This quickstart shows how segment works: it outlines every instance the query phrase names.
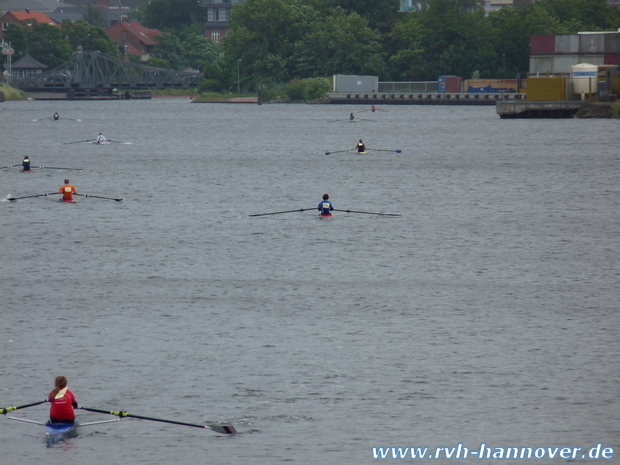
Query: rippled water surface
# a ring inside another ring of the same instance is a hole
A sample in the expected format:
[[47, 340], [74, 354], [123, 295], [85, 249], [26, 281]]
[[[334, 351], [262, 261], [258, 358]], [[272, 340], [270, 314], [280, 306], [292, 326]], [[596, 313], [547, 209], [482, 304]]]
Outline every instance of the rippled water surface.
[[[54, 375], [65, 374], [81, 405], [194, 423], [231, 422], [241, 434], [231, 437], [199, 429], [131, 419], [82, 429], [79, 436], [51, 449], [45, 448], [43, 427], [0, 418], [3, 464], [264, 464], [295, 463], [305, 465], [372, 463], [372, 446], [523, 446], [613, 447], [620, 456], [618, 299], [620, 231], [618, 122], [613, 120], [500, 120], [493, 107], [386, 106], [373, 113], [361, 106], [192, 104], [182, 98], [145, 101], [71, 102], [7, 102], [0, 104], [0, 166], [17, 164], [29, 153], [33, 166], [82, 167], [82, 171], [40, 170], [28, 175], [16, 169], [0, 170], [0, 195], [16, 197], [56, 191], [66, 177], [84, 194], [125, 199], [121, 202], [80, 197], [75, 205], [59, 203], [55, 196], [0, 202], [1, 268], [0, 408], [42, 400], [53, 386]], [[250, 218], [251, 214], [315, 207], [327, 191], [337, 209], [402, 214], [398, 217], [351, 213], [320, 221], [312, 211]], [[46, 420], [47, 406], [37, 406], [13, 414], [30, 420]], [[353, 147], [360, 137], [376, 152], [323, 154]], [[117, 143], [101, 146], [76, 141], [94, 139], [100, 131]], [[78, 410], [81, 422], [112, 418]], [[345, 122], [350, 111], [363, 119], [353, 124]], [[64, 119], [52, 121], [54, 110]]]

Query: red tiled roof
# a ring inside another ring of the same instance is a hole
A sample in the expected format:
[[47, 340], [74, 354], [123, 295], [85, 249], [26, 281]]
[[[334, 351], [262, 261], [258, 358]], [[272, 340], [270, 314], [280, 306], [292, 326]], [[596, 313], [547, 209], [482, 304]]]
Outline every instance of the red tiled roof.
[[158, 43], [154, 40], [154, 36], [163, 33], [156, 29], [148, 29], [136, 22], [118, 22], [106, 30], [113, 40], [118, 41], [122, 30], [128, 31], [132, 35], [140, 40], [144, 45], [155, 45]]
[[58, 23], [42, 12], [36, 11], [24, 12], [26, 11], [9, 11], [5, 14], [10, 14], [16, 19], [20, 21], [30, 19], [36, 19], [40, 23], [45, 23], [54, 25], [58, 25]]

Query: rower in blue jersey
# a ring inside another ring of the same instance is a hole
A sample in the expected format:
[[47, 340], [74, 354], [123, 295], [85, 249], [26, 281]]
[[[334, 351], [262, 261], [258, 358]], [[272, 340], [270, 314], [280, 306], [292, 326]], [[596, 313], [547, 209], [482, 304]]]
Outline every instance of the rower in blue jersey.
[[319, 211], [321, 215], [331, 215], [331, 211], [334, 209], [332, 203], [327, 199], [329, 199], [329, 195], [324, 193], [323, 197], [323, 201], [319, 203], [318, 208]]
[[28, 156], [26, 155], [23, 160], [22, 164], [23, 168], [23, 171], [30, 171], [30, 161]]

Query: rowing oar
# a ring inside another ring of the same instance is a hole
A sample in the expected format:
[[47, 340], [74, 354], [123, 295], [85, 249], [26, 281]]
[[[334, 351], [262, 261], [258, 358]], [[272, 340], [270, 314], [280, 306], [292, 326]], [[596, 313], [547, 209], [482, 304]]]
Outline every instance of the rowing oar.
[[1, 169], [13, 168], [14, 167], [23, 166], [20, 164], [16, 165], [12, 165], [1, 167], [0, 168]]
[[110, 414], [124, 418], [126, 417], [153, 421], [186, 426], [209, 429], [222, 434], [236, 434], [235, 428], [231, 425], [204, 425], [181, 422], [169, 420], [161, 419], [130, 414], [124, 411], [111, 411], [82, 407], [78, 407], [81, 409], [92, 412]]
[[296, 212], [301, 212], [311, 210], [315, 210], [318, 208], [314, 207], [316, 208], [307, 208], [294, 210], [275, 212], [258, 214], [254, 214], [250, 215], [249, 216], [253, 217], [271, 215], [281, 214], [285, 213]]
[[[71, 168], [57, 167], [53, 167], [39, 166], [37, 167], [33, 167], [31, 168], [40, 169], [51, 169], [68, 170], [83, 170], [80, 168]], [[16, 166], [18, 166], [17, 164]]]
[[93, 195], [87, 194], [78, 194], [76, 193], [75, 195], [86, 197], [98, 198], [100, 199], [113, 200], [119, 202], [123, 200], [122, 198], [119, 199], [115, 198], [111, 198]]
[[71, 142], [67, 143], [62, 143], [65, 145], [78, 143], [87, 142], [95, 141], [97, 139], [91, 139], [87, 140], [84, 140]]
[[335, 153], [347, 152], [351, 150], [352, 149], [348, 149], [346, 150], [342, 150], [331, 152], [326, 152], [325, 155], [329, 155]]
[[0, 414], [2, 414], [6, 415], [6, 413], [16, 410], [25, 408], [42, 404], [47, 402], [47, 400], [42, 401], [23, 405], [19, 406], [9, 407], [0, 409]]
[[372, 151], [380, 151], [391, 152], [400, 153], [403, 151], [401, 150], [392, 150], [376, 149], [372, 149]]
[[53, 192], [51, 193], [46, 193], [34, 195], [27, 196], [15, 198], [7, 198], [7, 200], [14, 201], [20, 199], [30, 198], [43, 196], [54, 195], [58, 195], [61, 193], [57, 192]]
[[375, 215], [392, 216], [402, 216], [399, 214], [382, 213], [368, 212], [362, 211], [344, 210], [334, 209], [334, 211], [337, 211], [349, 213], [371, 214]]

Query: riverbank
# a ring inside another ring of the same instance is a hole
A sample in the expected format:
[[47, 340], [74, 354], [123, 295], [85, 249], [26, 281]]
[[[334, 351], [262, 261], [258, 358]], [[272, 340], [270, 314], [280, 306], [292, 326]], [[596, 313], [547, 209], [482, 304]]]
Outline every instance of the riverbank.
[[8, 86], [4, 83], [0, 83], [0, 93], [3, 95], [0, 97], [0, 101], [8, 101], [27, 100], [24, 92], [18, 89]]

